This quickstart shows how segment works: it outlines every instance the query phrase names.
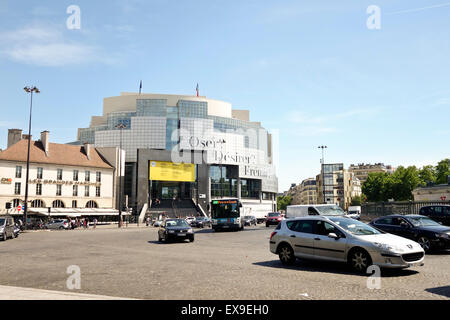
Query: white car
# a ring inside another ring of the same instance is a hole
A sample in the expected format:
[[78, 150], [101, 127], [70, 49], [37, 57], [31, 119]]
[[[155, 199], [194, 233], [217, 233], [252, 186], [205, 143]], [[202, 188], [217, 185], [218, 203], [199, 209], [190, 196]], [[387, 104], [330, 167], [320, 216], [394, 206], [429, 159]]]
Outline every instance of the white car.
[[366, 272], [367, 268], [372, 265], [388, 268], [405, 268], [423, 265], [425, 253], [419, 244], [411, 240], [380, 231], [366, 224], [348, 217], [338, 216], [310, 216], [293, 219], [282, 220], [270, 237], [270, 252], [278, 254], [282, 264], [293, 264], [297, 258], [313, 259], [345, 262], [358, 272]]
[[185, 218], [186, 222], [190, 225], [194, 220], [195, 222], [195, 217], [190, 216]]
[[45, 228], [50, 229], [54, 229], [67, 230], [70, 228], [68, 220], [64, 219], [59, 219], [48, 222], [49, 223], [45, 224]]

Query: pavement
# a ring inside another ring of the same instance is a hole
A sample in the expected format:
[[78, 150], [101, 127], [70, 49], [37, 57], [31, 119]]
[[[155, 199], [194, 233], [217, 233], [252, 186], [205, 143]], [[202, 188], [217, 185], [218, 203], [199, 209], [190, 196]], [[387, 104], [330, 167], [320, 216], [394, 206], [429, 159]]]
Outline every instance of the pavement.
[[[210, 229], [196, 229], [195, 242], [161, 243], [157, 241], [157, 227], [102, 228], [83, 230], [34, 232], [20, 234], [17, 239], [0, 242], [0, 286], [55, 291], [70, 299], [81, 299], [85, 297], [113, 297], [162, 300], [166, 299], [223, 300], [250, 299], [287, 299], [291, 300], [318, 299], [355, 299], [416, 300], [420, 299], [439, 300], [450, 300], [450, 251], [445, 251], [426, 255], [425, 266], [402, 270], [382, 270], [379, 289], [368, 289], [368, 276], [355, 274], [345, 264], [300, 260], [288, 267], [282, 265], [277, 256], [269, 252], [269, 236], [274, 227], [266, 228], [263, 224], [237, 232], [214, 232]], [[69, 276], [67, 268], [74, 265], [80, 267], [81, 285], [80, 290], [69, 290], [66, 283]], [[31, 298], [41, 299], [46, 291], [29, 291]]]
[[25, 288], [9, 286], [4, 286], [0, 285], [0, 300], [128, 300], [125, 298], [113, 297], [107, 296], [69, 292], [55, 291], [38, 289], [30, 288]]

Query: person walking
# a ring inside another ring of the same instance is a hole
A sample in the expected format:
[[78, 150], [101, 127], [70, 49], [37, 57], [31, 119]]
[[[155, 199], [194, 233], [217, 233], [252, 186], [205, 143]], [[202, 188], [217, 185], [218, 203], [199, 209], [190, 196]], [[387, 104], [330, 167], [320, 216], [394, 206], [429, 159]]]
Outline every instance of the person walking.
[[97, 220], [95, 217], [93, 221], [94, 223], [94, 227], [92, 228], [96, 229], [97, 221]]

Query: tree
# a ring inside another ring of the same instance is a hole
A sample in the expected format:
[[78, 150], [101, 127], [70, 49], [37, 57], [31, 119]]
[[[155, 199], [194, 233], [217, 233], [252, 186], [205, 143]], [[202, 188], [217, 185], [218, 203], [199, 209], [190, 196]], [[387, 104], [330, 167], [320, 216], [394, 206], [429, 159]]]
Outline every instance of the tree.
[[362, 196], [356, 196], [351, 199], [351, 203], [350, 206], [361, 206], [362, 202], [363, 204], [363, 200]]
[[375, 173], [369, 173], [367, 180], [363, 183], [362, 188], [362, 192], [367, 196], [367, 201], [372, 202], [385, 201], [385, 184], [389, 173], [381, 172], [377, 172]]
[[437, 177], [437, 172], [434, 166], [430, 165], [426, 165], [428, 166], [425, 166], [421, 169], [419, 171], [420, 185], [422, 186], [426, 186], [431, 183], [436, 183]]
[[281, 196], [277, 197], [277, 207], [278, 211], [284, 210], [285, 211], [287, 206], [291, 204], [292, 198], [291, 196]]
[[448, 180], [448, 176], [450, 175], [450, 159], [447, 158], [447, 159], [442, 160], [437, 164], [436, 169], [436, 183], [439, 184], [447, 184]]

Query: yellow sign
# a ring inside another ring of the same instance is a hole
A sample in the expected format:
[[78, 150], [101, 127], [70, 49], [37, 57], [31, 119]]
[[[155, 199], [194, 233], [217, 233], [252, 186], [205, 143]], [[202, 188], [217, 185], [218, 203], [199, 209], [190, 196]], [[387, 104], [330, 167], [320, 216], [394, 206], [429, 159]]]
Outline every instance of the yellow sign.
[[168, 162], [160, 161], [149, 161], [149, 179], [156, 181], [166, 181], [189, 182], [195, 182], [195, 164], [177, 163]]

